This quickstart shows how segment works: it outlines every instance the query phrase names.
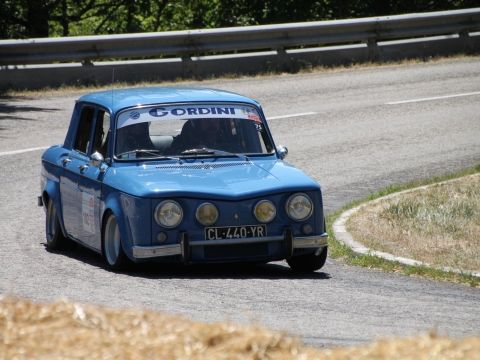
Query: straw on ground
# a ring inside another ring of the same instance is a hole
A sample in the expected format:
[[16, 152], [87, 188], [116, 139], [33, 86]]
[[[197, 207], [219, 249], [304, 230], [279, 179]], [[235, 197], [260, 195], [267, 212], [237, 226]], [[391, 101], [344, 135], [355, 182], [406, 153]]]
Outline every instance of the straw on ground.
[[434, 359], [438, 360], [455, 359], [463, 360], [476, 359], [480, 351], [480, 337], [473, 337], [460, 340], [454, 340], [430, 334], [405, 339], [391, 340], [381, 340], [369, 345], [358, 347], [320, 350], [302, 345], [300, 341], [282, 333], [267, 330], [257, 326], [240, 326], [226, 323], [208, 324], [200, 323], [174, 316], [139, 310], [118, 310], [102, 308], [63, 301], [47, 304], [37, 304], [21, 299], [8, 298], [0, 301], [0, 359], [202, 359], [297, 359], [340, 360], [355, 359], [359, 360], [372, 359]]

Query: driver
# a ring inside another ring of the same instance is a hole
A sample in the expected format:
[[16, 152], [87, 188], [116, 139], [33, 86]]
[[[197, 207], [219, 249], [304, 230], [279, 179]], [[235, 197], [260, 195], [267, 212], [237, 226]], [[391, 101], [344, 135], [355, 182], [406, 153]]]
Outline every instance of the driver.
[[149, 133], [149, 122], [144, 122], [131, 125], [118, 129], [117, 136], [117, 154], [119, 154], [133, 150], [149, 150], [156, 149], [152, 142]]
[[185, 150], [194, 149], [208, 148], [211, 149], [219, 149], [222, 143], [225, 143], [225, 135], [224, 127], [221, 123], [224, 119], [209, 118], [205, 119], [189, 119], [183, 126], [180, 134], [174, 138], [172, 145], [173, 152], [180, 153]]

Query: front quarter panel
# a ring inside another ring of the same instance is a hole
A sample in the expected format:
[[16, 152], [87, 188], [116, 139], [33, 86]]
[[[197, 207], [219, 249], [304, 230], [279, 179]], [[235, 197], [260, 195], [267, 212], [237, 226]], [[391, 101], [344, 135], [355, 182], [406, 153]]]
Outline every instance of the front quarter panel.
[[145, 246], [151, 245], [151, 227], [152, 213], [150, 200], [145, 198], [137, 197], [124, 193], [108, 186], [104, 186], [105, 199], [102, 211], [102, 231], [108, 214], [113, 213], [116, 218], [121, 236], [123, 249], [126, 255], [132, 260], [134, 260], [132, 247], [136, 245]]

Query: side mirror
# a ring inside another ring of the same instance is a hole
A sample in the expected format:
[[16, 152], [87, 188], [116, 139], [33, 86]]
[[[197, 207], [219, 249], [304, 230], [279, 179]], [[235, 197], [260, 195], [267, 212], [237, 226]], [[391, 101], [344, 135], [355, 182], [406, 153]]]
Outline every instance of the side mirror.
[[278, 155], [281, 160], [285, 159], [288, 154], [288, 148], [282, 145], [278, 145], [276, 149]]
[[90, 160], [90, 164], [95, 167], [100, 168], [104, 161], [104, 159], [103, 155], [98, 152], [95, 152], [91, 155]]

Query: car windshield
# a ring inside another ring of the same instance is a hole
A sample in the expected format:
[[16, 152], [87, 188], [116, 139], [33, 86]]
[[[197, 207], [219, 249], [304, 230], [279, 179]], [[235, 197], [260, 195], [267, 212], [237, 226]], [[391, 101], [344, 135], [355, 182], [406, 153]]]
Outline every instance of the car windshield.
[[159, 106], [126, 110], [119, 114], [117, 124], [115, 154], [117, 158], [122, 160], [141, 159], [165, 159], [183, 157], [198, 157], [221, 156], [254, 155], [269, 154], [274, 152], [274, 148], [268, 136], [263, 122], [257, 110], [253, 106], [233, 104], [194, 105], [164, 106]]

